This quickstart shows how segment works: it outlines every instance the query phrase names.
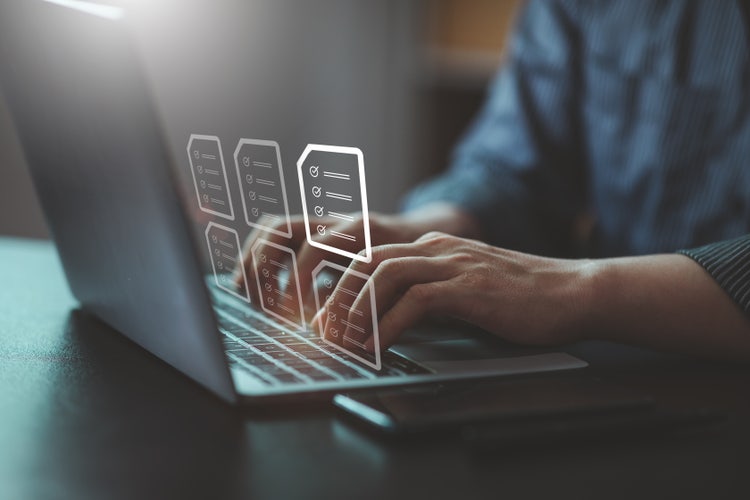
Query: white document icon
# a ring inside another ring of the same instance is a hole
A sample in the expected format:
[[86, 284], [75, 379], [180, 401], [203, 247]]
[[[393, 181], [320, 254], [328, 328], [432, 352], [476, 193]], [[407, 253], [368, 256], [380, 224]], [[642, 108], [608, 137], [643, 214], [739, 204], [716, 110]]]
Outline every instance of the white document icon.
[[[353, 259], [365, 262], [371, 262], [371, 246], [366, 191], [363, 155], [359, 148], [308, 144], [297, 163], [307, 240], [310, 245]], [[341, 225], [332, 226], [333, 221], [353, 222], [357, 213], [362, 213], [363, 223], [362, 227], [343, 230]], [[365, 250], [364, 256], [358, 253]]]
[[290, 249], [265, 240], [258, 240], [251, 250], [261, 306], [264, 311], [298, 329], [304, 329], [305, 325], [303, 313], [303, 306], [299, 282], [296, 257], [295, 253]]
[[[337, 349], [378, 370], [382, 368], [376, 303], [374, 286], [368, 275], [351, 270], [337, 264], [323, 260], [312, 272], [313, 278], [316, 310], [320, 311], [323, 306], [328, 305], [327, 315], [319, 317], [318, 327], [323, 341]], [[363, 311], [354, 308], [354, 301], [365, 287], [369, 288], [369, 303], [360, 307], [370, 307], [369, 315], [370, 319], [366, 321]], [[357, 278], [358, 286], [354, 289], [337, 288], [337, 283], [345, 271], [349, 278]], [[372, 336], [374, 342], [374, 355], [364, 351], [365, 342]], [[333, 296], [334, 289], [338, 291], [337, 296]]]
[[202, 211], [234, 221], [234, 215], [232, 203], [220, 140], [215, 136], [192, 134], [190, 138], [187, 148], [196, 194], [199, 206]]
[[[216, 283], [218, 287], [234, 296], [246, 301], [251, 302], [248, 293], [247, 280], [243, 265], [240, 242], [237, 232], [230, 228], [211, 222], [206, 227], [205, 234]], [[244, 296], [233, 285], [233, 275], [238, 266], [242, 275]]]
[[235, 149], [234, 158], [246, 222], [251, 226], [283, 236], [288, 238], [292, 236], [288, 205], [280, 154], [279, 145], [274, 141], [250, 139], [241, 139]]

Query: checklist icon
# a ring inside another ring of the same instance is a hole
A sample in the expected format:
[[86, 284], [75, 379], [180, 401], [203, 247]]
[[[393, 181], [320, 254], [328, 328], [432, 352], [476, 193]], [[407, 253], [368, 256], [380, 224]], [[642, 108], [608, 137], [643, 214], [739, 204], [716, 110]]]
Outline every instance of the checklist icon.
[[[241, 248], [237, 231], [210, 221], [205, 231], [205, 235], [212, 264], [216, 285], [226, 292], [247, 302], [251, 302], [248, 293], [247, 280], [242, 263]], [[237, 270], [241, 273], [243, 284], [242, 291], [244, 295], [233, 286], [232, 274]]]
[[296, 256], [292, 249], [264, 240], [258, 240], [251, 249], [261, 307], [267, 313], [297, 329], [304, 329], [305, 325], [303, 313], [303, 307]]
[[[318, 328], [322, 340], [327, 344], [378, 370], [382, 367], [378, 327], [378, 320], [374, 286], [368, 275], [352, 270], [338, 264], [323, 260], [312, 272], [313, 282], [319, 285], [314, 287], [314, 295], [316, 310], [327, 307], [327, 314], [318, 316]], [[347, 283], [355, 285], [351, 288], [344, 288], [340, 282], [336, 287], [332, 275], [339, 278], [347, 272]], [[369, 300], [355, 308], [355, 301], [363, 291], [368, 291]], [[365, 350], [365, 342], [371, 337], [374, 339], [374, 356]]]
[[190, 136], [187, 148], [196, 195], [198, 200], [199, 208], [204, 212], [234, 221], [234, 213], [223, 156], [220, 140], [215, 136], [194, 134]]
[[247, 225], [288, 238], [292, 236], [290, 217], [279, 146], [275, 141], [252, 139], [240, 139], [234, 153], [235, 164], [245, 218]]
[[[371, 262], [371, 247], [363, 154], [359, 148], [326, 145], [308, 144], [297, 163], [307, 240], [310, 245], [353, 259], [365, 262]], [[336, 220], [352, 222], [359, 213], [362, 217], [363, 223], [361, 228], [344, 230], [325, 221]]]

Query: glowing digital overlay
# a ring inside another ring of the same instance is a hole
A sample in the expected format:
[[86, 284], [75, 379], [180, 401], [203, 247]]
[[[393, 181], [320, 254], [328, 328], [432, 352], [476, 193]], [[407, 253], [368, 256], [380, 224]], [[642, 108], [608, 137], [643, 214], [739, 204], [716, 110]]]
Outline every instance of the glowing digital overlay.
[[[244, 271], [240, 242], [237, 232], [232, 229], [218, 224], [214, 222], [210, 222], [205, 230], [205, 234], [215, 279], [217, 286], [228, 293], [250, 303], [246, 275]], [[233, 274], [239, 265], [244, 286], [242, 288], [244, 295], [238, 292], [233, 283]]]
[[[371, 247], [365, 178], [363, 154], [359, 148], [308, 144], [297, 163], [307, 240], [310, 245], [353, 259], [365, 262], [371, 262]], [[330, 221], [353, 222], [355, 213], [361, 213], [364, 223], [360, 228], [345, 229], [346, 224], [332, 227]], [[361, 250], [365, 250], [365, 255], [358, 255]]]
[[251, 250], [256, 277], [260, 304], [264, 311], [297, 329], [304, 329], [305, 325], [296, 256], [293, 250], [265, 240], [258, 240], [253, 246]]
[[277, 142], [273, 141], [252, 139], [240, 139], [234, 153], [234, 158], [245, 218], [248, 225], [289, 238], [292, 236], [290, 219], [279, 146]]
[[[314, 296], [317, 310], [328, 304], [327, 314], [318, 318], [321, 337], [325, 343], [353, 357], [359, 361], [378, 370], [382, 368], [376, 303], [374, 286], [368, 275], [350, 270], [343, 266], [324, 260], [313, 270]], [[365, 286], [369, 288], [370, 321], [364, 324], [363, 312], [353, 308], [353, 304], [359, 293]], [[349, 278], [356, 277], [358, 282], [356, 289], [342, 289], [337, 283], [346, 271]], [[372, 335], [374, 342], [374, 355], [364, 351], [364, 342]], [[336, 296], [332, 296], [334, 290], [338, 290]], [[343, 332], [349, 330], [345, 338]], [[337, 341], [330, 340], [329, 336]]]
[[207, 213], [234, 221], [234, 212], [220, 140], [216, 136], [192, 134], [190, 138], [187, 148], [196, 195], [200, 209]]

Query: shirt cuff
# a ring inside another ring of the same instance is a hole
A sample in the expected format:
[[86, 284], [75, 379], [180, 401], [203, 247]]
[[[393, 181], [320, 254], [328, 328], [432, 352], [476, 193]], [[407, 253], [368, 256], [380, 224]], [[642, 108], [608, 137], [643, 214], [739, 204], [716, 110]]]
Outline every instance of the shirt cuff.
[[744, 312], [750, 319], [750, 234], [735, 239], [714, 243], [694, 249], [679, 250], [678, 253], [688, 256], [702, 266], [717, 282], [720, 286]]

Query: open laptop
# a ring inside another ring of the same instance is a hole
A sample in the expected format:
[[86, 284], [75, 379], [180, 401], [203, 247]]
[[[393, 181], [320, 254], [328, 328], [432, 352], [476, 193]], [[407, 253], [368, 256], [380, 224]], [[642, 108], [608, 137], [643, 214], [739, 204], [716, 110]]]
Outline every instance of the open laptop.
[[410, 343], [396, 345], [373, 360], [338, 348], [307, 327], [297, 328], [257, 306], [257, 301], [233, 292], [226, 282], [228, 275], [216, 269], [217, 261], [210, 259], [212, 230], [227, 222], [223, 216], [195, 210], [196, 197], [185, 196], [179, 177], [191, 168], [170, 156], [123, 10], [76, 0], [10, 0], [0, 5], [0, 84], [21, 139], [28, 165], [71, 289], [84, 308], [226, 401], [252, 403], [327, 397], [343, 390], [582, 368], [586, 363], [565, 353], [508, 349], [486, 336], [453, 331], [443, 341], [414, 334]]

